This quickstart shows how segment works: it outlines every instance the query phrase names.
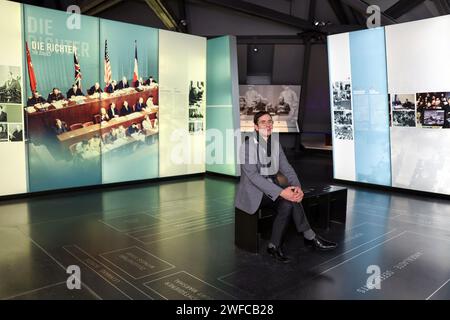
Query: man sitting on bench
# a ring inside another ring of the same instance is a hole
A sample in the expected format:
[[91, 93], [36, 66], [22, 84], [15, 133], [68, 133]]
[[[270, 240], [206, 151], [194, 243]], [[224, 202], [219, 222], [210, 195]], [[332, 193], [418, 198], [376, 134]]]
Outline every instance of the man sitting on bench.
[[[283, 234], [292, 216], [297, 231], [303, 234], [306, 245], [321, 250], [333, 250], [337, 245], [318, 236], [310, 227], [301, 202], [304, 195], [298, 178], [294, 170], [289, 163], [278, 140], [272, 136], [273, 119], [267, 111], [260, 111], [254, 115], [254, 124], [255, 132], [242, 143], [240, 154], [241, 176], [236, 195], [235, 206], [239, 209], [251, 214], [255, 214], [259, 208], [268, 207], [274, 208], [277, 213], [273, 223], [271, 239], [267, 249], [268, 253], [278, 260], [286, 263], [290, 261], [281, 248]], [[282, 173], [287, 179], [290, 186], [285, 188], [281, 187], [277, 179], [277, 172]]]

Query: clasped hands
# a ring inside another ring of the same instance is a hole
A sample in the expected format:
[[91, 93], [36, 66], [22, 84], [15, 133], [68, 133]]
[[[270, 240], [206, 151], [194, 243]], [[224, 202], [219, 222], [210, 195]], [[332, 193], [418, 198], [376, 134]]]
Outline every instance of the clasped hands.
[[300, 187], [298, 186], [290, 186], [284, 189], [283, 189], [280, 195], [283, 198], [289, 201], [297, 203], [301, 202], [304, 196], [304, 194]]

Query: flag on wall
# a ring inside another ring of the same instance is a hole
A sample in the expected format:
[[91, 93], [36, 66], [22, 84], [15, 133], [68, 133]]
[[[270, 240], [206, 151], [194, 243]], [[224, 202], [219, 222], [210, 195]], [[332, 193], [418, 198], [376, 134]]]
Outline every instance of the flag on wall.
[[105, 47], [104, 66], [104, 81], [107, 86], [110, 84], [112, 76], [111, 71], [111, 66], [109, 57], [108, 53], [107, 40], [105, 40]]
[[138, 65], [137, 48], [137, 42], [135, 39], [135, 54], [134, 65], [133, 82], [134, 83], [138, 80], [139, 76], [138, 75]]
[[81, 90], [81, 82], [82, 76], [78, 58], [77, 55], [76, 45], [75, 47], [74, 45], [74, 60], [75, 76], [74, 74], [75, 79], [74, 84], [76, 84]]
[[37, 83], [31, 58], [30, 52], [28, 47], [28, 43], [26, 41], [26, 48], [27, 64], [28, 72], [30, 83], [30, 88], [32, 92], [35, 92], [37, 87]]

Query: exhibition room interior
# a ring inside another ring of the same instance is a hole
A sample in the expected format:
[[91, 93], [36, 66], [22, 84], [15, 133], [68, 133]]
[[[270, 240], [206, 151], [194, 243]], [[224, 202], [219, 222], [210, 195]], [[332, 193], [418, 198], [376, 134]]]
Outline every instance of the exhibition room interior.
[[182, 300], [273, 301], [296, 300], [450, 300], [450, 58], [450, 0], [72, 0], [0, 1], [0, 191], [0, 300]]

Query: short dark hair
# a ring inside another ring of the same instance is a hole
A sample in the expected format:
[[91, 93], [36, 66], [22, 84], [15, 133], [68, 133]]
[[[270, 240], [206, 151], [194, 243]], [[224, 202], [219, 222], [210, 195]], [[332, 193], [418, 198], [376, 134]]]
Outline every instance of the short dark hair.
[[253, 120], [255, 125], [259, 124], [258, 123], [259, 118], [265, 115], [267, 115], [271, 116], [269, 112], [265, 111], [261, 111], [257, 112], [254, 116], [254, 119]]

